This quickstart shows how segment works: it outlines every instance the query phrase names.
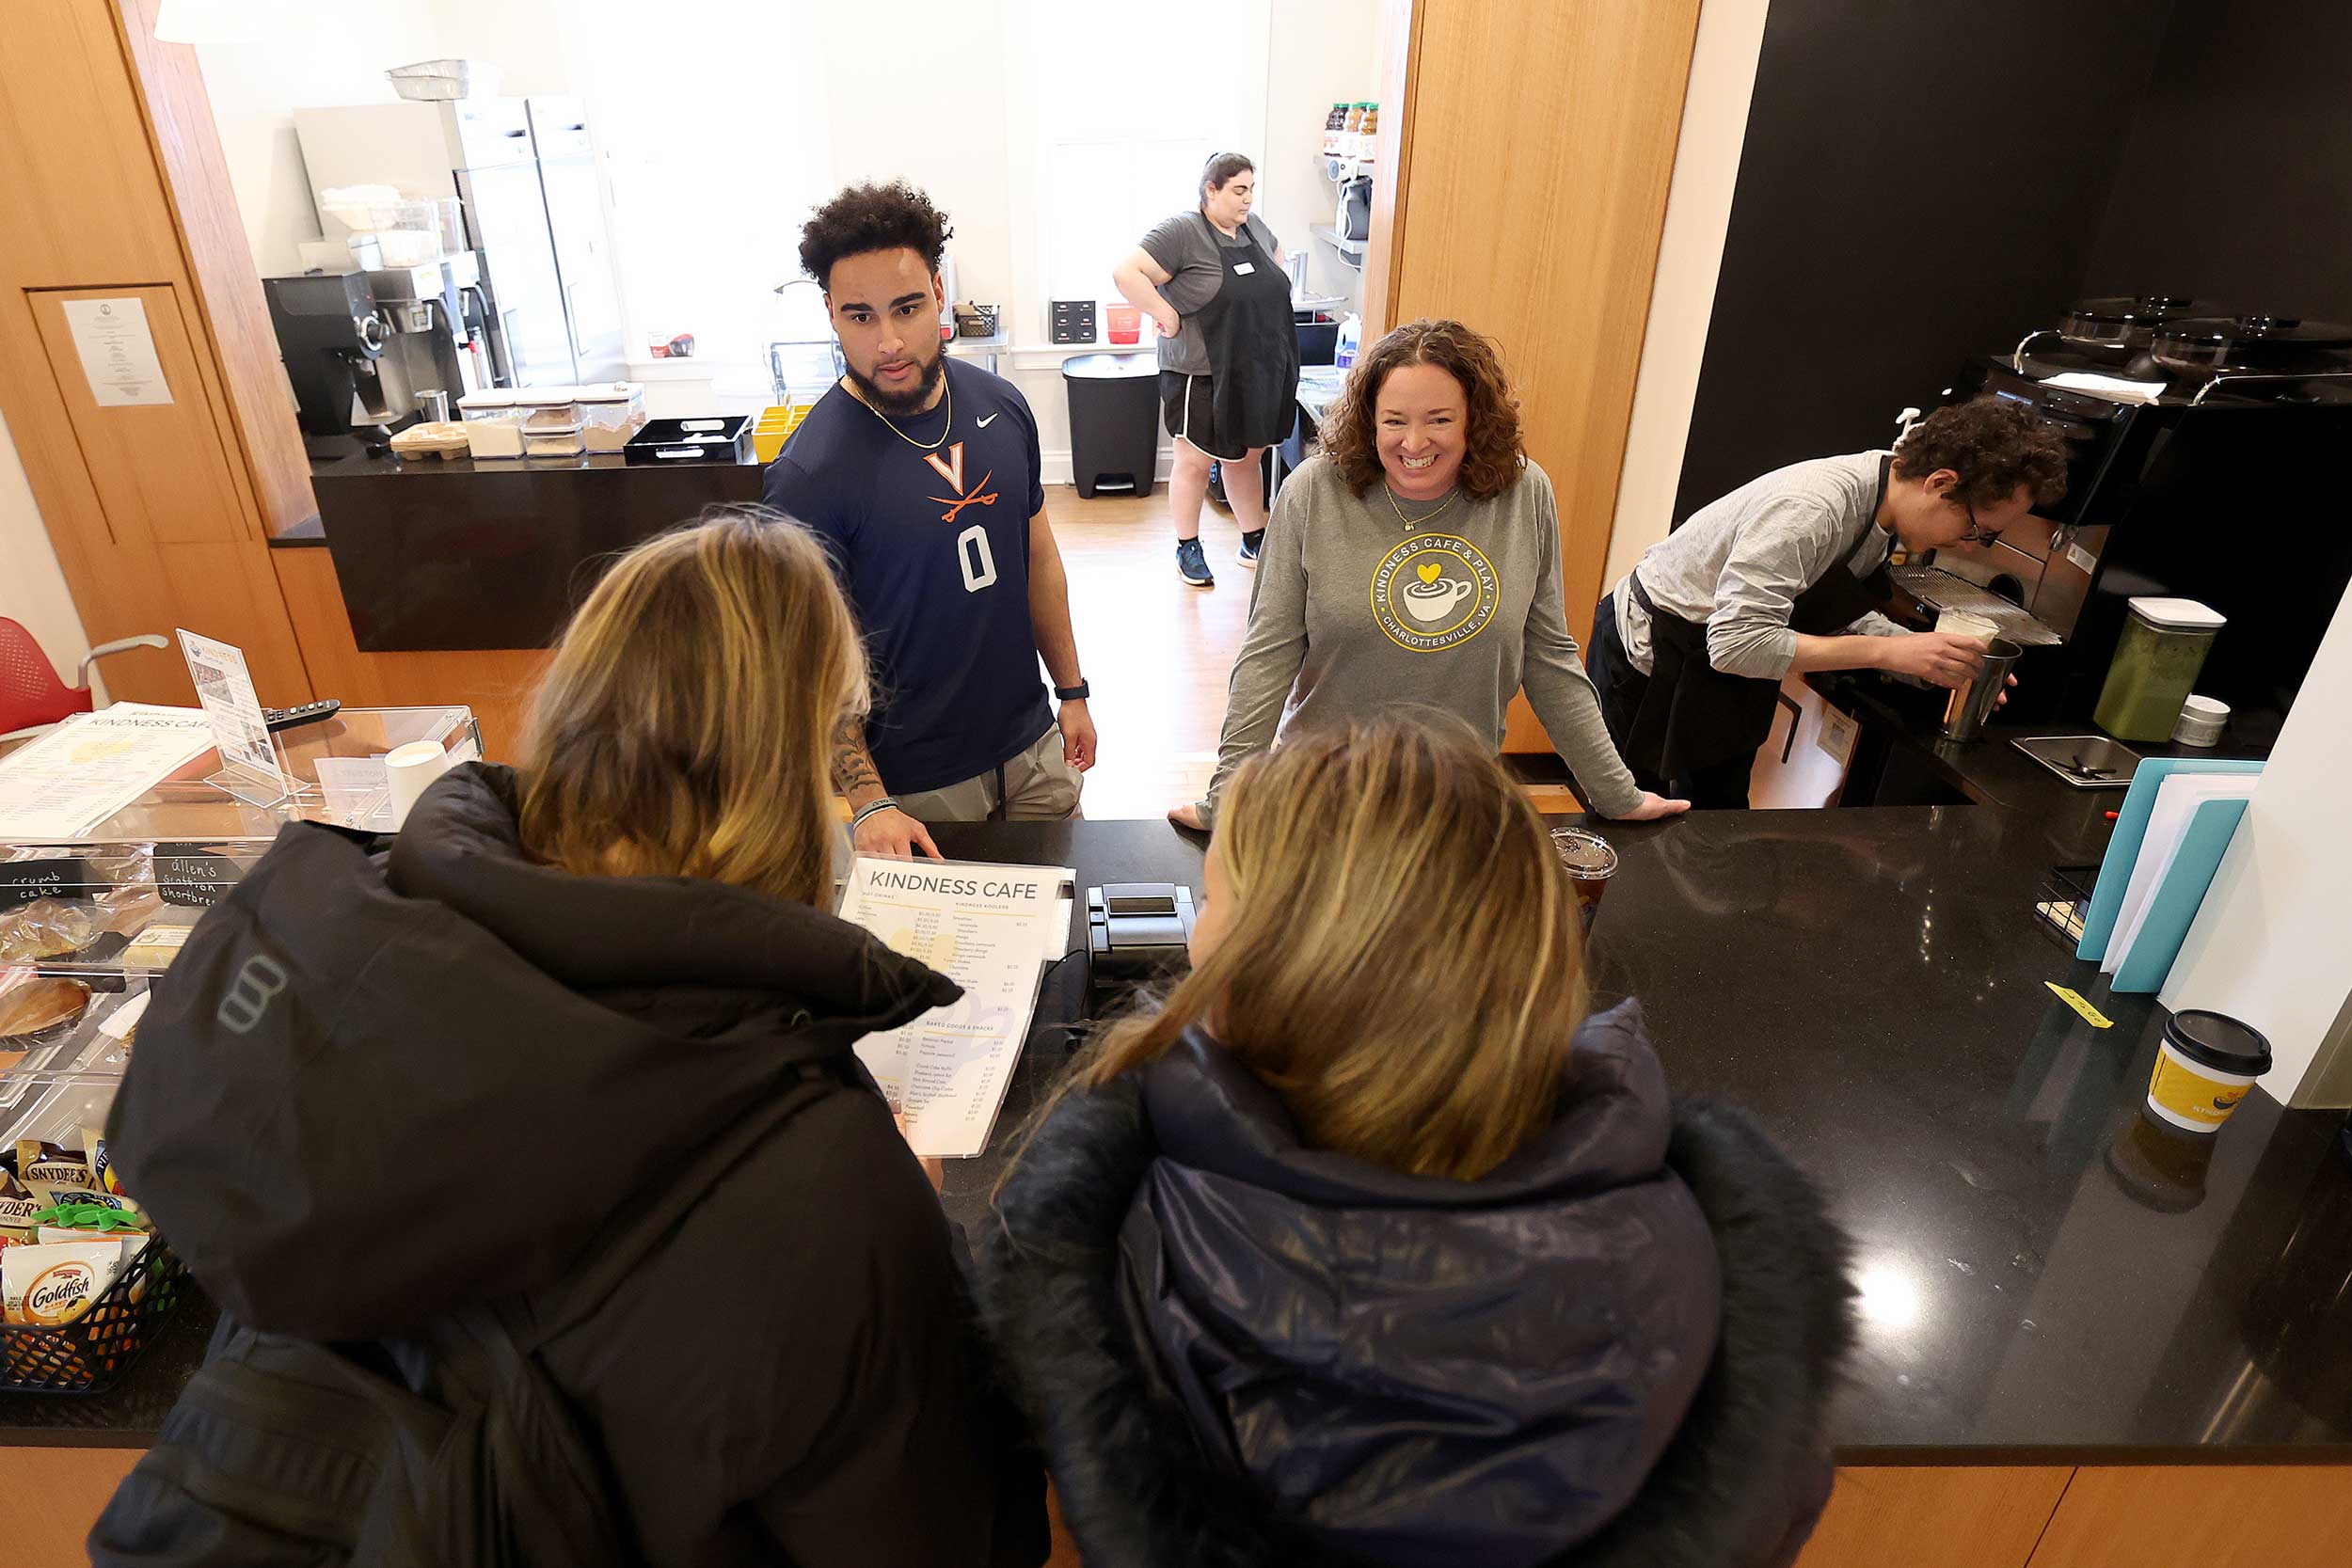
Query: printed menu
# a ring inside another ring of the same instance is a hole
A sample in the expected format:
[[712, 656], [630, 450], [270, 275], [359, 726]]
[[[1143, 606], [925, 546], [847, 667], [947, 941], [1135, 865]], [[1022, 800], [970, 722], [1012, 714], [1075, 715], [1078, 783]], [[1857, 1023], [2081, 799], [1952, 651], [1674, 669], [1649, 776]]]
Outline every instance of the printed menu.
[[853, 861], [839, 910], [841, 917], [874, 933], [894, 950], [928, 964], [963, 987], [964, 996], [896, 1030], [867, 1037], [857, 1048], [859, 1056], [906, 1122], [912, 1147], [922, 1157], [962, 1158], [984, 1152], [1030, 1025], [1045, 960], [1058, 958], [1066, 945], [1073, 870], [1059, 867], [859, 858]]
[[215, 748], [214, 731], [201, 710], [118, 703], [97, 712], [74, 716], [0, 761], [0, 839], [37, 843], [71, 840], [139, 800], [145, 793]]

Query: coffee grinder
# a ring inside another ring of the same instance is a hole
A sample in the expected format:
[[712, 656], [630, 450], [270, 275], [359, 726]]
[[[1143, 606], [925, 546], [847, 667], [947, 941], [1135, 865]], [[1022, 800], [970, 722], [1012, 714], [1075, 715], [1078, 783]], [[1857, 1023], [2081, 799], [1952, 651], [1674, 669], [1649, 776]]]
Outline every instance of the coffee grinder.
[[357, 433], [372, 450], [388, 446], [393, 429], [412, 419], [411, 399], [405, 388], [388, 384], [384, 356], [388, 334], [366, 272], [318, 273], [262, 278], [266, 302], [296, 402], [300, 426], [309, 439], [338, 437]]

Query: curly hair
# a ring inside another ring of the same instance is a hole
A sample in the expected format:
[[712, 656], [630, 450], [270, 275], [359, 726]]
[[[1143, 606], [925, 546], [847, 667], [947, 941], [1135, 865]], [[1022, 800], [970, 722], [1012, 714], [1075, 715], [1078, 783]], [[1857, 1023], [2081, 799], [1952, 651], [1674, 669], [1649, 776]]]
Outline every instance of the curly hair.
[[2009, 499], [2021, 485], [2027, 487], [2037, 505], [2046, 505], [2062, 498], [2066, 491], [2067, 450], [2062, 430], [2028, 406], [1999, 396], [1982, 395], [1965, 403], [1941, 407], [1913, 426], [1897, 445], [1893, 467], [1901, 478], [1920, 480], [1942, 468], [1960, 475], [1951, 497], [1972, 506], [1994, 505]]
[[1467, 447], [1458, 482], [1471, 497], [1484, 499], [1501, 494], [1516, 483], [1525, 464], [1518, 405], [1494, 342], [1455, 321], [1422, 319], [1397, 327], [1380, 338], [1359, 361], [1321, 427], [1321, 451], [1359, 496], [1382, 478], [1375, 429], [1377, 393], [1391, 372], [1411, 364], [1432, 364], [1449, 373], [1465, 390]]
[[953, 233], [946, 215], [924, 192], [902, 181], [851, 185], [815, 212], [803, 229], [798, 256], [804, 273], [827, 290], [832, 267], [845, 257], [900, 247], [913, 249], [934, 274], [940, 266], [946, 244]]

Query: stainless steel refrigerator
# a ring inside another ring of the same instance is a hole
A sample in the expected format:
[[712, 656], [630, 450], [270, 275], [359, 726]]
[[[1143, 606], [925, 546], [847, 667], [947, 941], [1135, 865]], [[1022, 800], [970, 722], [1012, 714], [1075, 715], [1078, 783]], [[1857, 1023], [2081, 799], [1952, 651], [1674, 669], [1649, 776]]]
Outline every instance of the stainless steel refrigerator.
[[[469, 245], [480, 253], [501, 370], [521, 387], [620, 379], [626, 372], [612, 256], [586, 121], [575, 99], [489, 99], [297, 108], [295, 130], [314, 198], [329, 188], [372, 184], [392, 185], [407, 198], [461, 199]], [[322, 220], [332, 238], [342, 227], [329, 216]]]

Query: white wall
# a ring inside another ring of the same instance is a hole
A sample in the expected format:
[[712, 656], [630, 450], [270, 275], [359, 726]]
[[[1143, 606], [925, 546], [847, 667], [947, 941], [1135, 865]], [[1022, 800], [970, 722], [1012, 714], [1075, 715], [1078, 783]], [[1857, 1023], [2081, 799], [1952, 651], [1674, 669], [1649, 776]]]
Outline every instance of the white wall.
[[1338, 189], [1320, 171], [1323, 125], [1332, 103], [1374, 100], [1378, 94], [1379, 0], [1275, 0], [1271, 5], [1264, 146], [1249, 152], [1259, 163], [1259, 210], [1291, 254], [1310, 253], [1309, 284], [1317, 292], [1342, 294], [1361, 301], [1361, 272], [1340, 261], [1331, 246], [1314, 242], [1307, 232], [1310, 223], [1332, 224]]
[[432, 12], [421, 0], [176, 0], [175, 30], [195, 44], [244, 225], [260, 277], [301, 272], [297, 243], [320, 237], [320, 228], [293, 127], [292, 110], [299, 106], [395, 101], [384, 71], [437, 55]]
[[[586, 100], [605, 154], [621, 290], [634, 357], [649, 330], [705, 333], [714, 397], [731, 411], [763, 402], [765, 372], [753, 341], [792, 331], [768, 289], [797, 273], [797, 230], [812, 202], [851, 180], [902, 176], [928, 189], [951, 214], [959, 294], [1006, 306], [1022, 352], [999, 361], [1037, 407], [1051, 476], [1066, 471], [1066, 409], [1057, 352], [1047, 351], [1040, 236], [1059, 203], [1086, 202], [1089, 192], [1045, 190], [1040, 128], [1078, 100], [1129, 112], [1146, 103], [1165, 124], [1192, 102], [1218, 122], [1215, 135], [1260, 156], [1267, 214], [1291, 248], [1310, 246], [1305, 224], [1327, 220], [1332, 195], [1311, 157], [1329, 102], [1375, 91], [1377, 0], [1218, 0], [1242, 32], [1217, 55], [1225, 85], [1248, 102], [1215, 111], [1152, 56], [1165, 8], [1128, 0], [898, 0], [878, 31], [876, 10], [796, 0], [707, 0], [704, 7], [658, 12], [631, 0], [187, 0], [179, 27], [196, 41], [258, 270], [298, 271], [297, 242], [319, 232], [290, 117], [295, 104], [389, 101], [387, 67], [453, 54], [496, 63], [505, 93], [575, 92]], [[691, 127], [706, 153], [669, 181], [631, 157], [657, 128]], [[713, 298], [732, 302], [725, 332], [696, 323]], [[1316, 283], [1337, 283], [1343, 275], [1327, 252], [1312, 263]]]
[[0, 615], [18, 621], [31, 632], [58, 673], [72, 685], [75, 668], [89, 649], [87, 639], [5, 421], [0, 421], [0, 561], [8, 568], [0, 573]]
[[1613, 585], [1652, 544], [1668, 535], [1723, 253], [1766, 16], [1767, 0], [1708, 0], [1701, 11], [1619, 487], [1604, 581]]
[[2274, 1050], [2274, 1068], [2263, 1087], [2288, 1103], [2352, 1107], [2352, 823], [2345, 818], [2346, 779], [2352, 779], [2352, 593], [2341, 603], [2159, 998], [2168, 1008], [2207, 1008], [2236, 1018], [2266, 1034]]

